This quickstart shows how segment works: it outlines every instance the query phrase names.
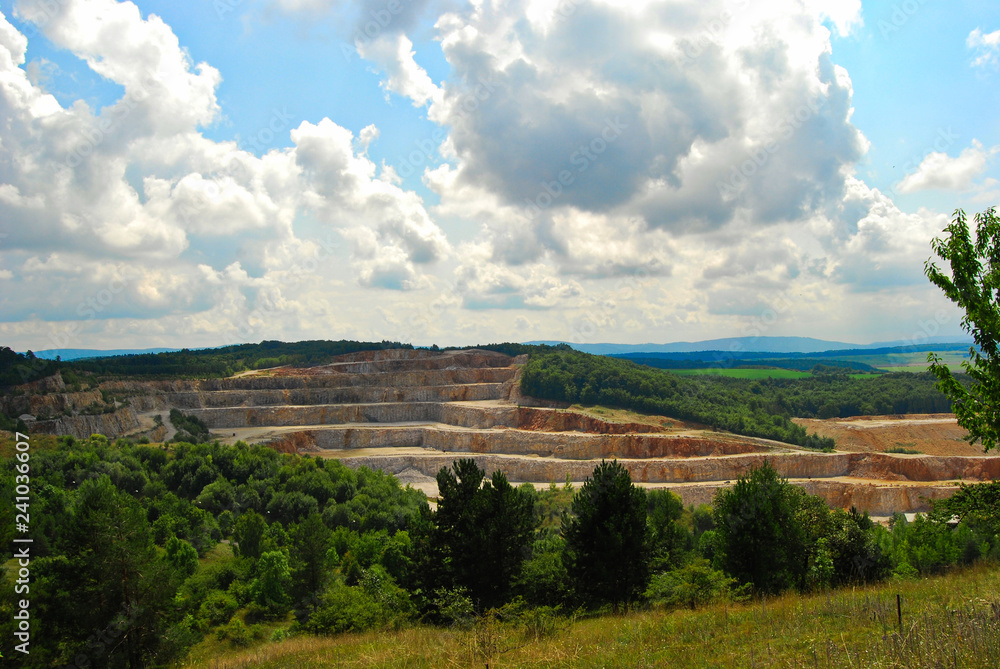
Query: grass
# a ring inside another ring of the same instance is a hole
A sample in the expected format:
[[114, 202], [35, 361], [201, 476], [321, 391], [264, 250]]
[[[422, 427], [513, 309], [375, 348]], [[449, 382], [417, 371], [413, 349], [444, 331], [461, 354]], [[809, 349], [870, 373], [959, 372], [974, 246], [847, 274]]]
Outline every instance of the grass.
[[[396, 631], [341, 635], [333, 638], [299, 637], [215, 656], [183, 665], [187, 667], [216, 667], [220, 669], [334, 667], [711, 667], [725, 668], [786, 667], [871, 667], [888, 668], [961, 667], [980, 668], [1000, 666], [1000, 567], [980, 565], [960, 572], [928, 579], [896, 582], [805, 596], [790, 595], [739, 605], [718, 605], [695, 611], [644, 611], [621, 616], [606, 615], [565, 621], [544, 635], [531, 635], [524, 627], [500, 626], [488, 620], [469, 630], [446, 629], [418, 626]], [[896, 595], [902, 601], [902, 626], [896, 617]]]
[[[897, 372], [920, 373], [929, 371], [926, 361], [921, 364], [889, 366], [880, 366], [879, 369], [888, 372]], [[965, 372], [960, 363], [948, 363], [947, 366], [953, 373], [960, 372]]]
[[[40, 450], [53, 450], [57, 447], [58, 441], [56, 436], [44, 434], [29, 434], [29, 452], [36, 452]], [[15, 446], [17, 442], [14, 432], [0, 431], [0, 458], [8, 459], [13, 457], [16, 452]]]
[[225, 541], [217, 544], [203, 555], [199, 560], [202, 567], [205, 567], [224, 562], [229, 562], [234, 556], [231, 543]]
[[641, 413], [634, 411], [598, 405], [588, 405], [574, 404], [567, 408], [571, 411], [613, 423], [638, 423], [656, 425], [667, 428], [676, 426], [679, 421], [659, 415]]

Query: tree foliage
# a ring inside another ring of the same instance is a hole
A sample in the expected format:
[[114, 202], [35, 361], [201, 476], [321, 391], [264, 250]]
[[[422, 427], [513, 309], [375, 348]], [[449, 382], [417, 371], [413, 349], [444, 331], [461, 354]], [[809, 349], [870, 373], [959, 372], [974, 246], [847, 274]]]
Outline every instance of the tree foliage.
[[970, 444], [980, 440], [986, 452], [1000, 445], [1000, 305], [1000, 218], [993, 207], [975, 215], [976, 229], [973, 239], [964, 211], [958, 210], [952, 223], [945, 230], [947, 237], [934, 239], [932, 247], [937, 256], [950, 265], [950, 276], [929, 259], [925, 265], [925, 272], [930, 281], [943, 290], [946, 296], [965, 311], [962, 327], [972, 335], [976, 345], [969, 350], [969, 359], [963, 362], [963, 367], [971, 380], [971, 387], [966, 387], [954, 378], [949, 368], [934, 354], [929, 355], [930, 369], [937, 376], [940, 389], [951, 398], [959, 424], [967, 430]]
[[617, 609], [622, 604], [627, 605], [645, 590], [648, 579], [649, 547], [646, 512], [647, 503], [645, 491], [633, 485], [629, 471], [616, 461], [608, 462], [602, 461], [573, 498], [571, 514], [564, 522], [562, 531], [565, 541], [567, 569], [574, 583], [578, 595], [593, 603], [610, 602]]
[[442, 468], [437, 475], [440, 497], [434, 519], [437, 529], [434, 537], [447, 571], [446, 582], [435, 584], [439, 586], [456, 585], [465, 588], [478, 606], [487, 609], [502, 603], [509, 593], [511, 585], [529, 551], [537, 524], [532, 497], [522, 490], [512, 487], [502, 472], [496, 470], [490, 478], [470, 458], [454, 462], [452, 468]]
[[1000, 480], [976, 484], [960, 483], [960, 489], [949, 498], [932, 501], [932, 517], [939, 522], [948, 523], [954, 518], [960, 521], [974, 524], [990, 534], [1000, 535]]
[[[692, 421], [744, 435], [768, 438], [817, 449], [832, 448], [834, 440], [807, 434], [806, 430], [789, 419], [791, 415], [808, 414], [812, 416], [828, 398], [812, 398], [801, 411], [795, 411], [790, 395], [794, 390], [784, 393], [786, 385], [732, 378], [683, 377], [623, 360], [573, 351], [560, 350], [533, 354], [523, 369], [520, 387], [525, 394], [541, 398], [617, 407]], [[824, 395], [829, 393], [831, 383], [821, 387]], [[856, 405], [858, 395], [855, 391], [852, 400]], [[941, 395], [930, 385], [928, 391]], [[886, 408], [895, 408], [892, 403], [886, 403]]]
[[795, 489], [766, 461], [736, 482], [732, 488], [722, 490], [715, 496], [714, 509], [719, 562], [726, 572], [737, 578], [742, 583], [750, 583], [758, 592], [775, 593], [797, 585], [803, 576], [806, 539], [804, 529], [796, 517], [800, 501]]

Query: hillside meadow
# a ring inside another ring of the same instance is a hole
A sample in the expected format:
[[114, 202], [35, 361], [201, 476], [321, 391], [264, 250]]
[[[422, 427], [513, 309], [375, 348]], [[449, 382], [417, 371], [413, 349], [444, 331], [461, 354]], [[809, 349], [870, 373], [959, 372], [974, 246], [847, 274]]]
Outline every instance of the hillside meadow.
[[[619, 615], [532, 617], [504, 622], [488, 616], [471, 627], [446, 629], [426, 626], [323, 638], [296, 637], [277, 642], [262, 641], [242, 650], [228, 650], [211, 638], [193, 649], [183, 667], [216, 669], [336, 667], [708, 667], [729, 668], [776, 667], [870, 667], [889, 668], [958, 667], [983, 668], [1000, 666], [1000, 571], [996, 566], [979, 565], [946, 575], [916, 580], [895, 580], [875, 586], [849, 588], [809, 595], [790, 595], [738, 604], [718, 604], [695, 610], [648, 610]], [[901, 599], [902, 627], [897, 616], [897, 594]]]

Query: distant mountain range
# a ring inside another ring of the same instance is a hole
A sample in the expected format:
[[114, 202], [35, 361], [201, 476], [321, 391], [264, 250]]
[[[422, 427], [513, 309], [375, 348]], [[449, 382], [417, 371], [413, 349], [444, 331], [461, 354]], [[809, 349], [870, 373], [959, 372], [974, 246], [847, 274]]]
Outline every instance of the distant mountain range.
[[[573, 348], [583, 352], [601, 355], [608, 355], [628, 353], [680, 353], [706, 351], [723, 351], [735, 353], [820, 353], [828, 351], [861, 350], [868, 350], [912, 345], [914, 342], [903, 340], [865, 344], [858, 344], [825, 340], [807, 337], [791, 337], [762, 336], [758, 337], [739, 337], [708, 340], [696, 342], [679, 342], [660, 344], [649, 343], [632, 345], [628, 344], [600, 343], [584, 344], [554, 341], [533, 341], [525, 343], [554, 345], [561, 343], [568, 343]], [[920, 346], [931, 344], [955, 344], [972, 345], [972, 338], [950, 337], [927, 337], [916, 344]]]
[[[599, 343], [579, 344], [554, 340], [524, 342], [528, 344], [549, 344], [568, 343], [572, 348], [584, 352], [601, 355], [636, 353], [681, 353], [705, 351], [721, 351], [739, 354], [746, 353], [820, 353], [830, 351], [865, 350], [905, 346], [914, 343], [903, 340], [865, 344], [857, 344], [804, 337], [761, 336], [725, 338], [691, 342], [632, 344]], [[151, 348], [147, 349], [50, 349], [34, 352], [38, 358], [53, 360], [58, 356], [65, 361], [92, 358], [151, 353], [172, 352], [182, 350], [175, 348]], [[929, 344], [972, 344], [971, 338], [951, 337], [930, 337], [918, 343], [922, 346]]]

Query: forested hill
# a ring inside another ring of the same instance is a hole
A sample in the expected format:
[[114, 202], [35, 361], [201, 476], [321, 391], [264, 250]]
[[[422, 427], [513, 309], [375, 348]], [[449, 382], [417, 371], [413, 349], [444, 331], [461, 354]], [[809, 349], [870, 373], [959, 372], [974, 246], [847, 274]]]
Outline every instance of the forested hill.
[[[833, 447], [832, 441], [809, 435], [790, 418], [824, 418], [884, 414], [950, 412], [950, 401], [937, 390], [931, 374], [891, 373], [853, 379], [842, 369], [818, 366], [810, 377], [801, 379], [744, 379], [710, 376], [684, 377], [624, 360], [578, 352], [566, 346], [536, 346], [507, 343], [481, 346], [511, 355], [530, 355], [521, 380], [524, 394], [545, 399], [606, 405], [692, 421], [744, 435], [762, 437], [813, 448]], [[8, 386], [49, 376], [60, 370], [66, 385], [72, 385], [86, 375], [143, 378], [199, 378], [228, 376], [242, 371], [285, 365], [303, 366], [323, 364], [343, 353], [413, 347], [395, 342], [317, 341], [290, 343], [267, 341], [220, 348], [122, 356], [70, 362], [46, 361], [0, 348], [0, 384]]]
[[684, 377], [619, 359], [564, 350], [532, 354], [523, 371], [521, 389], [527, 395], [546, 399], [612, 406], [693, 421], [744, 435], [768, 438], [813, 448], [832, 447], [832, 443], [812, 435], [791, 421], [791, 417], [824, 418], [862, 415], [947, 412], [951, 410], [950, 401], [936, 388], [934, 377], [928, 373], [890, 373], [855, 379], [841, 370], [831, 368], [804, 379], [742, 379], [717, 376]]
[[315, 340], [289, 343], [277, 341], [264, 341], [258, 344], [244, 344], [207, 349], [183, 349], [179, 351], [126, 355], [58, 362], [37, 358], [29, 351], [25, 356], [5, 347], [0, 347], [0, 385], [12, 385], [34, 380], [53, 374], [57, 371], [86, 372], [104, 376], [114, 376], [156, 378], [205, 378], [229, 376], [242, 371], [288, 365], [303, 367], [327, 363], [335, 356], [355, 352], [400, 348], [412, 350], [413, 345], [390, 341], [372, 342]]
[[766, 366], [802, 370], [808, 370], [818, 364], [845, 367], [868, 372], [878, 371], [869, 362], [878, 358], [903, 354], [951, 353], [967, 353], [970, 347], [969, 343], [948, 343], [917, 346], [899, 346], [876, 348], [831, 350], [820, 352], [776, 352], [719, 350], [666, 352], [635, 352], [610, 354], [610, 357], [625, 359], [644, 365], [666, 369], [691, 369], [717, 367]]

